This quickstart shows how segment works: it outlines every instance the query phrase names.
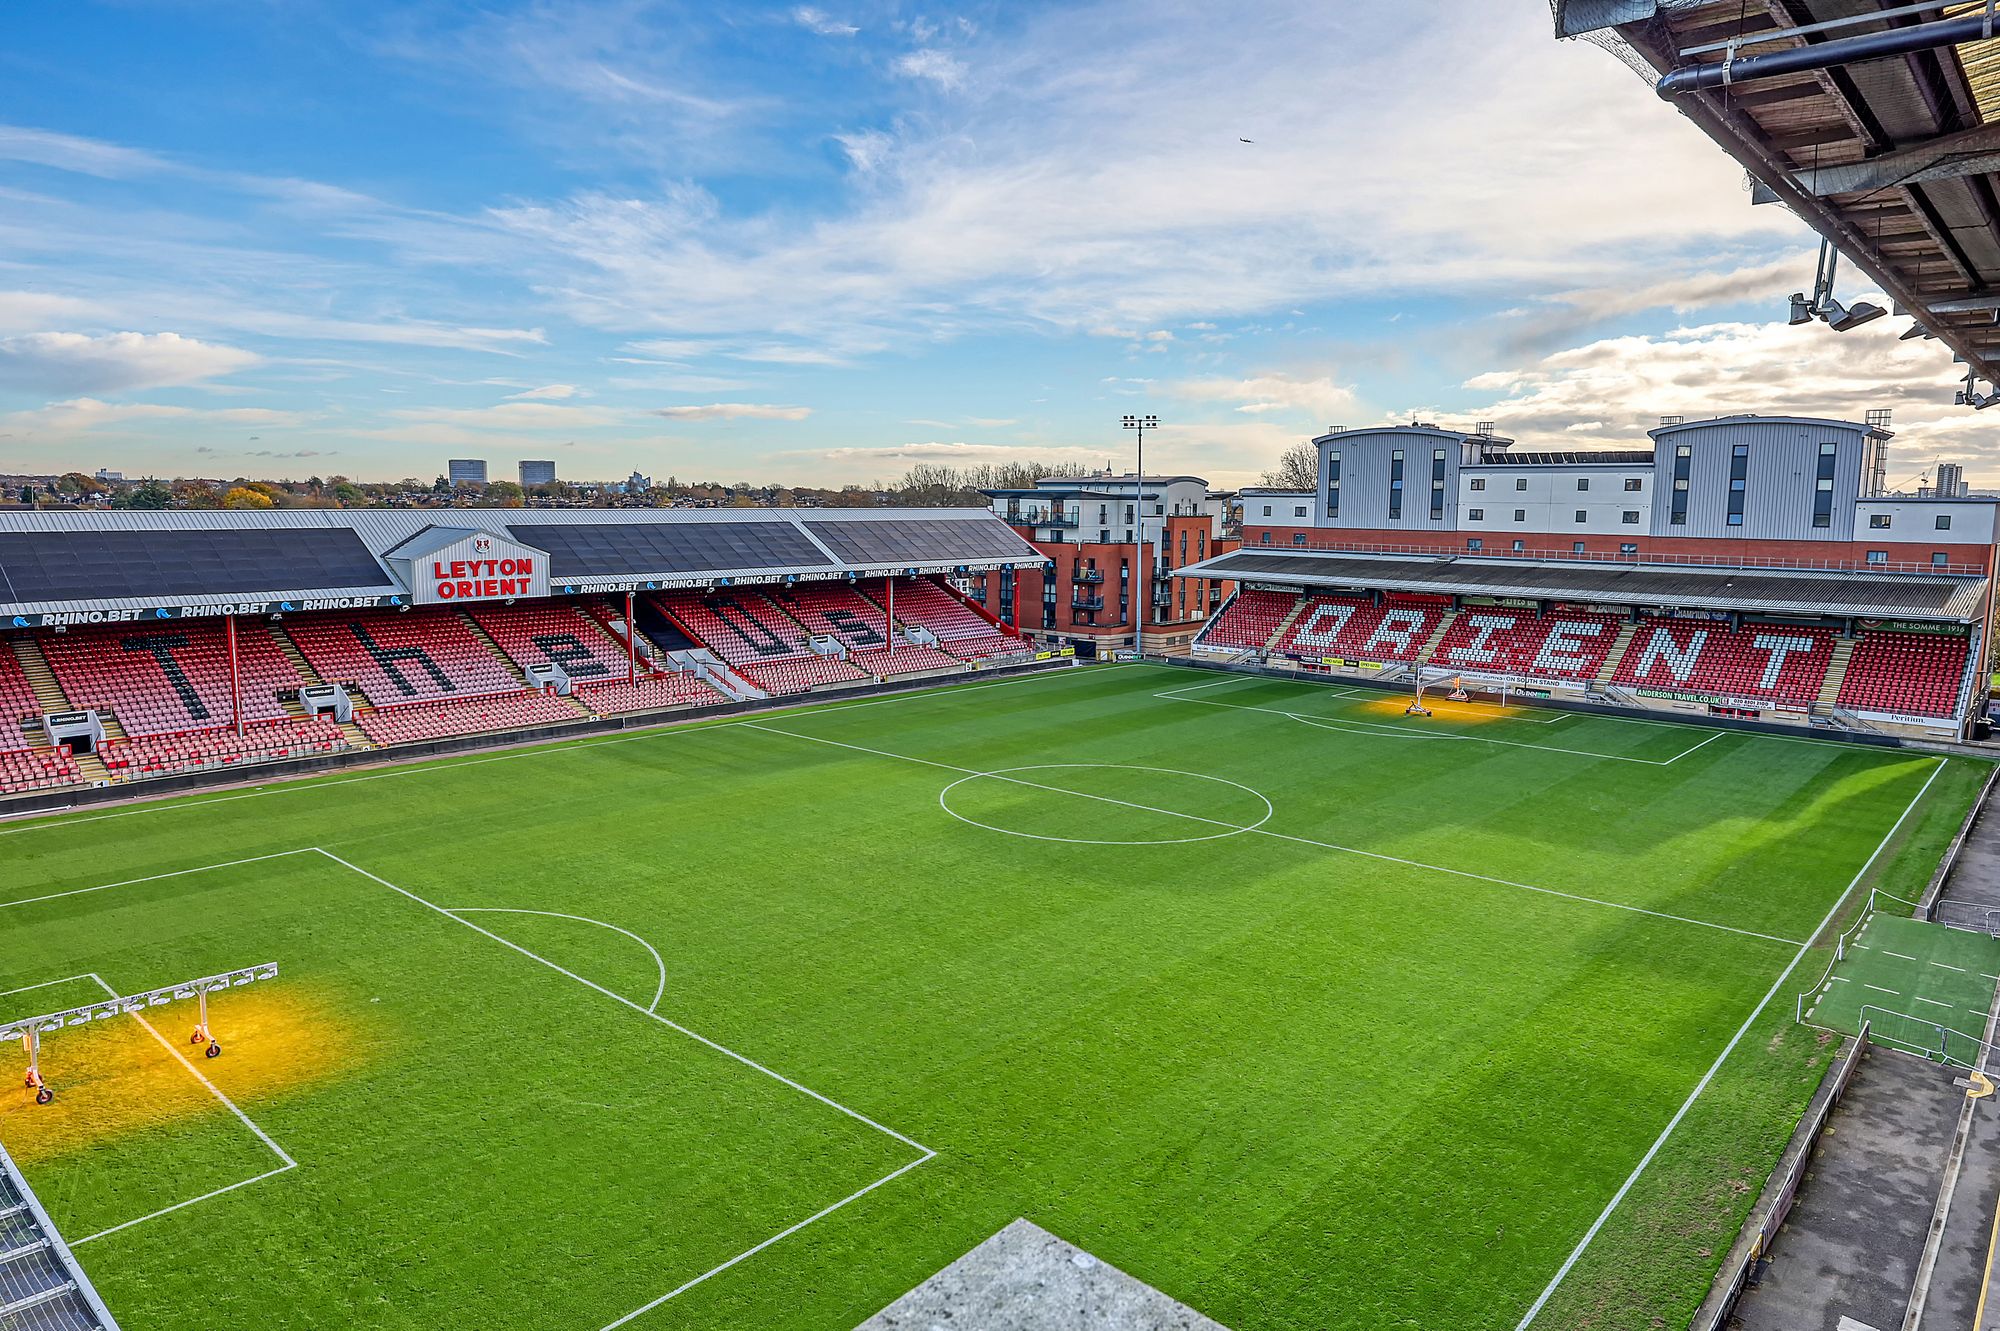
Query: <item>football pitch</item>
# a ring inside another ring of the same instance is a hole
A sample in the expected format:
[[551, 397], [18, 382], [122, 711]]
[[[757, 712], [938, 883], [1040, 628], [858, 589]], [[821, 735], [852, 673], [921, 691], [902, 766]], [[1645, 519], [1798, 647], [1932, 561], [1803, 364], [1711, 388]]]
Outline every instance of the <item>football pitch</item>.
[[1061, 671], [0, 824], [0, 1020], [273, 960], [281, 976], [213, 1001], [222, 1058], [202, 1060], [178, 1006], [55, 1033], [42, 1048], [54, 1103], [0, 1091], [0, 1135], [124, 1325], [154, 1331], [320, 1327], [772, 1328], [845, 1331], [1009, 1222], [1024, 1216], [1235, 1329], [1633, 1327], [1685, 1323], [1813, 1089], [1833, 1037], [1793, 1023], [1794, 998], [1826, 965], [1814, 940], [1871, 886], [1915, 896], [1986, 774], [1974, 761], [1651, 722], [1439, 702], [1432, 718], [1405, 718], [1406, 696], [1136, 664]]

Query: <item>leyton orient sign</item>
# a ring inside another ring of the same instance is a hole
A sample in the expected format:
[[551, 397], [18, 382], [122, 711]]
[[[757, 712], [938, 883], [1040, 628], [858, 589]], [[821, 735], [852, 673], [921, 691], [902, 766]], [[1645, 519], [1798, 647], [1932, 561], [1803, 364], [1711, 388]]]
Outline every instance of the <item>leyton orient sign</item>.
[[413, 604], [440, 604], [482, 600], [547, 597], [549, 593], [548, 553], [490, 533], [472, 533], [462, 539], [404, 561]]

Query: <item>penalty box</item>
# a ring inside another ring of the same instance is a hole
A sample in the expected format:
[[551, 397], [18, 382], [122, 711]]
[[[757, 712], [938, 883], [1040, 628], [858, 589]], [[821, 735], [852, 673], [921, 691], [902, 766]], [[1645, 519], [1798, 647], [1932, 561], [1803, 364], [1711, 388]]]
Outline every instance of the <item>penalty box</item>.
[[[652, 960], [616, 933], [568, 918], [480, 915], [476, 925], [402, 885], [314, 849], [0, 905], [0, 985], [92, 972], [131, 979], [206, 971], [246, 955], [279, 957], [287, 977], [256, 1012], [247, 991], [213, 1014], [230, 1054], [201, 1069], [299, 1163], [296, 1168], [105, 1235], [86, 1250], [97, 1285], [122, 1318], [155, 1328], [261, 1326], [352, 1315], [347, 1300], [365, 1296], [374, 1326], [546, 1324], [606, 1327], [691, 1288], [924, 1161], [931, 1152], [874, 1121], [628, 999], [590, 976], [640, 976], [621, 949], [642, 954], [645, 1000], [653, 991]], [[190, 1197], [186, 1175], [213, 1145], [224, 1122], [211, 1117], [118, 1129], [82, 1148], [22, 1162], [65, 1233], [86, 1235]], [[471, 906], [480, 877], [469, 868], [460, 883], [425, 886], [454, 905]], [[90, 1102], [64, 1054], [61, 1097], [36, 1113]], [[258, 1277], [270, 1269], [313, 1274], [299, 1286]], [[562, 908], [561, 884], [550, 884], [548, 906]]]

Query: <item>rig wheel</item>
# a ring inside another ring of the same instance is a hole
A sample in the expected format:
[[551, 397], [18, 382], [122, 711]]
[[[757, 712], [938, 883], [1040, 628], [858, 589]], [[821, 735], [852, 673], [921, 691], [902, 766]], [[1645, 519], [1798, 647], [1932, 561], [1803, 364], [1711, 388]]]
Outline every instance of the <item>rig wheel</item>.
[[46, 1105], [54, 1099], [53, 1091], [46, 1086], [42, 1086], [36, 1091], [35, 1102], [39, 1105]]
[[222, 1051], [219, 1042], [211, 1042], [208, 1046], [205, 1052], [205, 1057], [211, 1059], [218, 1057]]

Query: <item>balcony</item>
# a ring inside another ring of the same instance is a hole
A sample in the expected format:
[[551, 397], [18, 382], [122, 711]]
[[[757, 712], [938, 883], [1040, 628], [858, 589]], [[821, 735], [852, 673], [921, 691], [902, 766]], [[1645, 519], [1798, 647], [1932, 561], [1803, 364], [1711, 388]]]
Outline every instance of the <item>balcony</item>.
[[1104, 580], [1104, 575], [1101, 570], [1093, 569], [1083, 569], [1072, 574], [1072, 583], [1091, 584], [1101, 584]]
[[1073, 610], [1080, 611], [1095, 611], [1103, 609], [1105, 603], [1102, 595], [1086, 597], [1074, 597], [1071, 602]]
[[1074, 529], [1080, 525], [1079, 520], [1056, 513], [1048, 513], [1035, 516], [1025, 520], [1023, 525], [1030, 525], [1040, 528]]

